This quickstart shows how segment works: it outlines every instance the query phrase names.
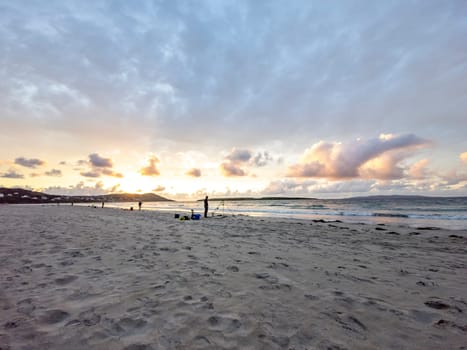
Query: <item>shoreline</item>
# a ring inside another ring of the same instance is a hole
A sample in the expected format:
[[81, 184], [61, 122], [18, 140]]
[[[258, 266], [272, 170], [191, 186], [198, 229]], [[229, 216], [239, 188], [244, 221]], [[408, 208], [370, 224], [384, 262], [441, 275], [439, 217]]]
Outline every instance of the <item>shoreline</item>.
[[467, 230], [421, 230], [395, 225], [374, 225], [339, 222], [313, 222], [308, 220], [238, 216], [219, 217], [190, 221], [175, 220], [172, 213], [61, 205], [57, 206], [0, 206], [0, 281], [0, 346], [36, 349], [187, 349], [368, 349], [376, 348], [429, 349], [445, 348], [460, 349], [465, 343], [467, 332], [467, 303], [465, 299]]
[[[317, 214], [300, 215], [273, 213], [246, 213], [238, 211], [227, 210], [225, 214], [221, 214], [222, 210], [214, 210], [211, 208], [209, 212], [209, 218], [214, 212], [214, 216], [241, 217], [257, 218], [269, 220], [300, 220], [308, 222], [323, 222], [327, 223], [340, 222], [352, 225], [356, 224], [371, 225], [382, 225], [402, 227], [406, 227], [414, 230], [418, 229], [427, 230], [439, 230], [460, 231], [467, 230], [467, 227], [460, 227], [448, 225], [450, 220], [443, 220], [448, 223], [433, 220], [412, 218], [405, 215], [379, 214], [368, 216], [364, 216]], [[145, 207], [143, 202], [142, 211], [162, 213], [174, 215], [176, 213], [183, 215], [191, 213], [191, 209], [182, 207], [161, 208], [155, 207]], [[138, 211], [137, 207], [137, 202], [106, 202], [103, 209], [128, 210], [132, 206], [134, 211]], [[8, 204], [6, 205], [25, 206], [40, 206], [51, 207], [61, 206], [65, 207], [70, 206], [74, 206], [69, 203], [60, 203], [60, 205], [48, 203], [29, 203], [25, 204]], [[75, 207], [86, 207], [102, 209], [99, 201], [94, 203], [75, 203]], [[203, 212], [203, 208], [194, 208], [195, 212], [199, 214]], [[189, 202], [170, 202], [173, 203], [191, 203]], [[122, 204], [129, 205], [125, 208]]]

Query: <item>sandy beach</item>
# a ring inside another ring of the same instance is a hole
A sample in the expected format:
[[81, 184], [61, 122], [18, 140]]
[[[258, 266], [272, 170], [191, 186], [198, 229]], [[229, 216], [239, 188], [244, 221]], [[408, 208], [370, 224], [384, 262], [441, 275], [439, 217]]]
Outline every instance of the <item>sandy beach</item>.
[[0, 213], [0, 349], [261, 349], [467, 349], [467, 232], [382, 225], [349, 224], [340, 222], [320, 222], [239, 216], [219, 217], [195, 221], [177, 221], [171, 213], [71, 206], [1, 205]]

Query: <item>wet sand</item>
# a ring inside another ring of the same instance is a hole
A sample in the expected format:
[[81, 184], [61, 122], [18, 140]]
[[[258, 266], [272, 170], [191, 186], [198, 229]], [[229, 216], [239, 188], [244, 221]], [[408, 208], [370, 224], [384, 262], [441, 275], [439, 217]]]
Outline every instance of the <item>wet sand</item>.
[[310, 349], [464, 349], [467, 339], [467, 232], [382, 225], [372, 225], [246, 217], [240, 216], [180, 222], [167, 213], [69, 206], [29, 206], [1, 205], [0, 213], [0, 349]]

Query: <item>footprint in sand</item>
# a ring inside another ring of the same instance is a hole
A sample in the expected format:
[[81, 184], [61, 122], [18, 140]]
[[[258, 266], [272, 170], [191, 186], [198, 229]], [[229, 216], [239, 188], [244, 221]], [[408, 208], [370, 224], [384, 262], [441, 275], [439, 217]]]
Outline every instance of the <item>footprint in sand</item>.
[[4, 328], [7, 329], [13, 329], [18, 327], [20, 325], [17, 322], [13, 321], [9, 321], [4, 324]]
[[84, 254], [82, 253], [78, 250], [76, 251], [67, 252], [65, 253], [71, 257], [75, 258], [80, 257], [84, 257]]
[[154, 348], [150, 345], [146, 344], [133, 344], [124, 348], [123, 350], [151, 350]]
[[146, 321], [142, 319], [124, 318], [117, 323], [118, 325], [119, 326], [126, 330], [131, 330], [138, 329], [144, 327], [147, 323]]
[[450, 307], [449, 305], [444, 303], [440, 301], [439, 301], [431, 300], [433, 301], [428, 301], [424, 303], [428, 307], [440, 310], [445, 309], [449, 309]]
[[236, 266], [230, 266], [226, 268], [228, 269], [227, 270], [231, 271], [232, 272], [238, 272], [239, 270], [240, 269]]
[[32, 268], [30, 266], [26, 265], [19, 268], [15, 270], [19, 273], [27, 273], [32, 272]]
[[32, 304], [32, 300], [31, 298], [27, 298], [27, 299], [22, 300], [17, 303], [17, 311], [20, 313], [24, 314], [29, 315], [35, 310], [35, 306]]
[[288, 268], [289, 266], [288, 264], [279, 262], [280, 263], [272, 262], [268, 265], [268, 267], [273, 269], [284, 268]]
[[69, 315], [69, 313], [59, 309], [52, 309], [54, 310], [49, 310], [44, 313], [39, 319], [41, 323], [48, 324], [53, 324], [61, 322], [66, 319]]
[[78, 276], [72, 275], [66, 275], [66, 276], [55, 279], [55, 283], [58, 285], [64, 285], [68, 284], [72, 282], [78, 278]]
[[208, 318], [207, 323], [208, 323], [210, 328], [217, 330], [222, 330], [225, 332], [231, 333], [236, 331], [242, 327], [242, 324], [240, 320], [236, 319], [232, 319], [220, 316], [212, 316]]
[[99, 323], [101, 319], [101, 316], [95, 313], [93, 309], [82, 312], [79, 316], [79, 319], [82, 324], [88, 327], [93, 326]]

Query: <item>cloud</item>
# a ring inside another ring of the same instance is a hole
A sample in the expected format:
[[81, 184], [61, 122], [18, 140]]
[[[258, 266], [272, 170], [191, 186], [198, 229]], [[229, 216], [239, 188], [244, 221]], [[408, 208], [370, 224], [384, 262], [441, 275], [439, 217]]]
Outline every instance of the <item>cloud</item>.
[[226, 156], [226, 159], [232, 162], [237, 163], [241, 163], [249, 161], [252, 156], [252, 153], [248, 150], [243, 149], [238, 149], [234, 148], [231, 152], [231, 153]]
[[359, 169], [359, 176], [363, 178], [368, 178], [386, 180], [390, 180], [399, 179], [404, 177], [404, 167], [399, 166], [400, 162], [408, 156], [407, 152], [402, 152], [397, 150], [395, 151], [389, 151], [364, 163]]
[[201, 177], [201, 170], [197, 168], [193, 168], [189, 170], [188, 170], [185, 174], [189, 176], [196, 177]]
[[410, 177], [416, 179], [425, 179], [429, 174], [427, 167], [429, 163], [429, 159], [422, 159], [417, 162], [410, 167], [409, 172]]
[[45, 164], [45, 161], [35, 158], [28, 159], [23, 157], [19, 157], [15, 159], [15, 164], [22, 165], [20, 166], [31, 168], [36, 168], [37, 166], [41, 166]]
[[258, 167], [262, 167], [267, 165], [269, 162], [273, 161], [273, 159], [270, 155], [268, 151], [262, 152], [264, 153], [259, 152], [251, 159], [251, 163], [256, 166]]
[[112, 193], [121, 192], [120, 187], [121, 185], [119, 184], [117, 184], [115, 185], [109, 189], [109, 193]]
[[446, 186], [452, 186], [467, 182], [467, 173], [456, 171], [458, 170], [453, 170], [443, 175], [441, 175], [442, 180], [444, 181], [443, 185]]
[[246, 172], [237, 165], [235, 163], [231, 163], [225, 162], [220, 165], [220, 169], [222, 174], [227, 177], [242, 176], [247, 176]]
[[[21, 1], [3, 1], [0, 28], [0, 46], [4, 51], [0, 73], [0, 99], [2, 126], [10, 134], [0, 138], [0, 150], [12, 146], [25, 148], [19, 154], [26, 154], [27, 142], [43, 152], [76, 152], [75, 147], [97, 147], [89, 150], [119, 148], [128, 152], [143, 152], [149, 149], [163, 149], [173, 154], [185, 149], [196, 149], [212, 160], [222, 151], [238, 144], [244, 149], [286, 150], [286, 159], [320, 139], [348, 141], [354, 134], [367, 138], [382, 130], [413, 131], [438, 142], [441, 154], [446, 155], [465, 141], [465, 124], [467, 67], [465, 63], [466, 1], [431, 1], [427, 3], [397, 1], [357, 3], [301, 0], [287, 3], [264, 1], [214, 1], [192, 2], [164, 1], [83, 3], [78, 1], [34, 1], [25, 6]], [[299, 176], [324, 176], [349, 178], [371, 176], [389, 179], [407, 175], [405, 159], [379, 155], [383, 159], [366, 167], [349, 164], [347, 173], [336, 166], [333, 173], [321, 162], [298, 163], [294, 172]], [[250, 167], [261, 166], [265, 161], [254, 162], [255, 151], [247, 162], [231, 165], [239, 173], [250, 174]], [[447, 163], [449, 157], [439, 157], [439, 164]], [[84, 166], [81, 172], [93, 171]]]
[[298, 181], [290, 179], [284, 179], [270, 182], [262, 191], [265, 195], [303, 195], [311, 193], [308, 188], [314, 185], [318, 182], [314, 180]]
[[397, 166], [399, 162], [416, 149], [422, 147], [427, 146], [429, 142], [412, 134], [399, 136], [389, 135], [382, 135], [378, 138], [372, 139], [365, 141], [357, 140], [353, 142], [345, 143], [330, 143], [321, 141], [315, 144], [310, 148], [306, 150], [301, 162], [290, 166], [288, 170], [287, 176], [292, 177], [311, 177], [335, 179], [346, 179], [362, 177], [388, 179], [403, 177], [403, 169]]
[[93, 178], [97, 178], [103, 176], [109, 176], [119, 178], [123, 178], [123, 174], [116, 172], [112, 169], [113, 167], [113, 161], [109, 158], [105, 158], [96, 153], [93, 153], [88, 156], [89, 161], [80, 160], [76, 163], [80, 166], [86, 165], [90, 166], [88, 171], [81, 171], [80, 174], [85, 177]]
[[109, 158], [104, 158], [95, 153], [89, 155], [89, 161], [93, 167], [100, 168], [111, 168], [113, 167], [113, 163], [111, 159]]
[[[129, 143], [166, 139], [176, 145], [182, 139], [191, 145], [210, 149], [213, 138], [224, 149], [236, 144], [252, 147], [293, 135], [289, 142], [301, 147], [311, 139], [373, 134], [375, 125], [394, 126], [401, 130], [414, 130], [430, 138], [442, 128], [450, 145], [463, 140], [465, 132], [458, 127], [465, 117], [467, 102], [462, 99], [467, 73], [464, 63], [465, 4], [434, 2], [424, 7], [423, 16], [417, 16], [420, 10], [419, 3], [390, 2], [360, 6], [351, 3], [337, 6], [331, 2], [296, 1], [285, 8], [280, 2], [227, 2], [209, 1], [200, 4], [179, 2], [107, 3], [87, 7], [77, 2], [36, 2], [24, 7], [19, 2], [11, 1], [1, 9], [4, 20], [0, 45], [6, 50], [3, 66], [18, 68], [2, 71], [0, 105], [5, 106], [4, 116], [11, 125], [19, 129], [27, 122], [37, 135], [45, 131], [52, 136], [66, 134], [76, 139], [122, 142], [114, 136], [143, 132], [139, 138], [127, 137]], [[180, 128], [189, 128], [190, 133], [181, 133]], [[16, 18], [22, 18], [21, 24], [14, 25]]]
[[110, 193], [114, 190], [115, 186], [111, 188], [107, 189], [104, 187], [103, 183], [99, 181], [92, 186], [85, 186], [84, 182], [80, 182], [75, 185], [71, 185], [67, 187], [58, 186], [54, 186], [48, 187], [41, 189], [41, 191], [49, 194], [62, 195], [66, 195], [70, 196], [75, 195], [101, 195], [105, 194]]
[[464, 152], [460, 154], [459, 157], [461, 161], [465, 164], [467, 164], [467, 152]]
[[151, 156], [148, 161], [148, 165], [140, 169], [140, 174], [144, 176], [157, 176], [161, 174], [157, 168], [157, 164], [161, 161], [155, 156]]
[[[253, 152], [247, 149], [239, 149], [233, 148], [231, 152], [225, 157], [225, 161], [220, 165], [220, 169], [222, 174], [227, 177], [240, 176], [244, 176], [248, 175], [248, 171], [244, 167], [262, 167], [268, 164], [272, 159], [268, 152], [259, 152], [255, 155], [253, 155]], [[250, 175], [254, 177], [256, 175]]]
[[101, 175], [102, 174], [98, 171], [88, 171], [86, 172], [81, 172], [80, 175], [84, 177], [93, 178], [99, 178]]
[[101, 173], [104, 175], [109, 176], [110, 176], [118, 178], [123, 178], [123, 174], [116, 172], [110, 169], [102, 169]]
[[153, 192], [161, 192], [165, 191], [166, 187], [165, 187], [161, 185], [157, 186], [157, 187], [153, 189]]
[[61, 177], [62, 175], [62, 171], [58, 169], [51, 169], [50, 171], [46, 171], [44, 174], [47, 176], [57, 177]]
[[10, 169], [8, 172], [0, 174], [0, 177], [4, 178], [17, 179], [23, 179], [24, 177], [24, 175], [17, 172], [13, 169]]
[[221, 174], [226, 177], [237, 177], [246, 176], [247, 172], [241, 168], [252, 158], [252, 154], [249, 150], [243, 149], [239, 149], [233, 148], [231, 152], [225, 157], [225, 162], [221, 163], [220, 167]]
[[354, 179], [354, 180], [333, 182], [321, 184], [317, 184], [309, 189], [313, 193], [332, 194], [335, 196], [349, 195], [353, 195], [363, 193], [368, 193], [374, 188], [375, 182], [374, 180], [367, 180]]

